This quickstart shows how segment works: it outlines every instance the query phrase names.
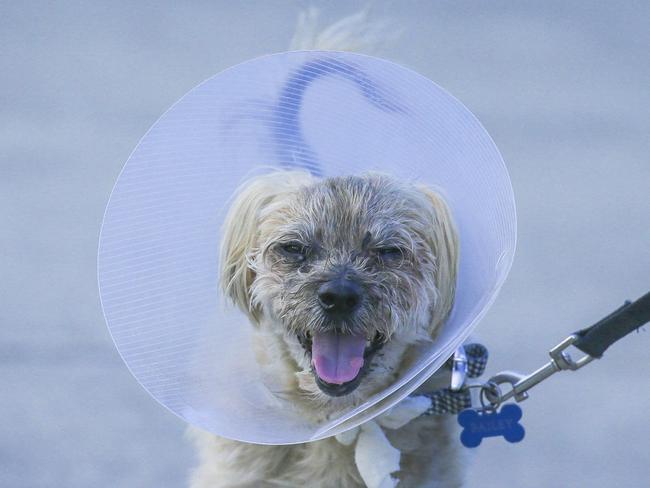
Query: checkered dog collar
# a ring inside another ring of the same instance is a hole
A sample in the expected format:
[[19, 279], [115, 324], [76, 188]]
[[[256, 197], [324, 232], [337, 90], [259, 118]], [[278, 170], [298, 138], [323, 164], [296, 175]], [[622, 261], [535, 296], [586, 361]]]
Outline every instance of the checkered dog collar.
[[[428, 393], [411, 395], [415, 398], [419, 396], [428, 398], [432, 405], [422, 415], [458, 414], [463, 410], [472, 407], [470, 388], [463, 388], [456, 390], [449, 387]], [[481, 344], [475, 343], [463, 345], [467, 359], [467, 367], [466, 378], [476, 378], [480, 376], [484, 373], [486, 367], [489, 354], [487, 348]]]

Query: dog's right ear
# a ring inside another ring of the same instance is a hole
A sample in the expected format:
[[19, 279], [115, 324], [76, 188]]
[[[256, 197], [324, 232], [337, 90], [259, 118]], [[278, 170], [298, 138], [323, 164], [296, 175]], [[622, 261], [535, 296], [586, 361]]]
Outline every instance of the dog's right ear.
[[450, 209], [441, 194], [427, 187], [419, 187], [420, 191], [426, 196], [431, 205], [432, 212], [431, 219], [431, 230], [428, 239], [437, 264], [435, 274], [436, 284], [439, 294], [438, 299], [433, 311], [432, 321], [435, 327], [442, 324], [451, 311], [454, 302], [460, 249], [458, 233]]
[[223, 226], [220, 256], [220, 283], [225, 295], [254, 321], [258, 321], [260, 310], [252, 303], [250, 289], [255, 277], [254, 267], [256, 255], [259, 250], [260, 232], [265, 219], [272, 219], [272, 207], [280, 202], [299, 187], [313, 182], [314, 178], [308, 172], [294, 171], [280, 171], [254, 177], [239, 187], [227, 215]]

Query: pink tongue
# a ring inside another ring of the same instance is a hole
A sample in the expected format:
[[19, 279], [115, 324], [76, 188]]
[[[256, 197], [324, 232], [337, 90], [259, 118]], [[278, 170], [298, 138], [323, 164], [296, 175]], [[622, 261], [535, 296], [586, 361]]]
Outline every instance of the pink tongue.
[[320, 379], [330, 384], [341, 384], [353, 380], [358, 374], [364, 362], [363, 358], [366, 342], [365, 336], [342, 335], [334, 333], [315, 333], [312, 339], [312, 356], [313, 364]]

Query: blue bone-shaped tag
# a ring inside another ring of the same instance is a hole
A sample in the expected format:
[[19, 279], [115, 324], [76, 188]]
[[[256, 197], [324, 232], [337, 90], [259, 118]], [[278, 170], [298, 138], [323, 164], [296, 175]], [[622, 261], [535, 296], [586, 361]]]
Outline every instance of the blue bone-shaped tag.
[[458, 423], [464, 428], [460, 437], [461, 443], [466, 447], [470, 448], [477, 447], [481, 442], [484, 437], [502, 436], [509, 442], [513, 443], [521, 441], [524, 437], [525, 431], [522, 425], [518, 423], [522, 416], [522, 411], [520, 407], [515, 404], [506, 404], [500, 411], [488, 412], [482, 412], [472, 409], [463, 410], [458, 416]]

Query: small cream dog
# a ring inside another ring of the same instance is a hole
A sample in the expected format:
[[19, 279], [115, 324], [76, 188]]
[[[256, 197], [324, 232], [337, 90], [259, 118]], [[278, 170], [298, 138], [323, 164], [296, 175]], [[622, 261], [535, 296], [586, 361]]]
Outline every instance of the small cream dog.
[[[227, 296], [247, 314], [256, 330], [256, 355], [281, 395], [296, 404], [305, 417], [318, 420], [354, 406], [392, 383], [409, 365], [413, 346], [434, 339], [453, 306], [459, 246], [456, 231], [446, 203], [437, 192], [380, 173], [320, 179], [301, 171], [278, 171], [253, 178], [240, 188], [226, 219], [221, 254], [221, 285]], [[200, 454], [200, 465], [192, 475], [191, 488], [246, 487], [365, 487], [355, 463], [353, 447], [331, 438], [304, 444], [277, 446], [256, 445], [227, 440], [193, 428], [191, 433]], [[455, 487], [463, 484], [455, 437], [457, 431], [454, 417], [420, 416], [399, 429], [384, 431], [391, 444], [401, 452], [400, 470], [394, 474], [401, 487]], [[429, 379], [420, 391], [431, 391], [448, 385], [448, 375], [441, 373]]]
[[[221, 259], [223, 288], [229, 297], [246, 312], [258, 330], [258, 359], [265, 364], [266, 374], [275, 376], [284, 397], [301, 406], [304, 415], [316, 420], [351, 406], [389, 385], [409, 363], [409, 348], [423, 341], [432, 341], [453, 304], [459, 242], [446, 203], [433, 191], [378, 174], [318, 179], [305, 172], [275, 172], [250, 180], [238, 194], [227, 217]], [[200, 450], [201, 464], [193, 476], [193, 488], [251, 486], [363, 487], [351, 448], [331, 439], [290, 446], [264, 446], [234, 442], [195, 430], [194, 437]], [[454, 418], [419, 417], [399, 430], [385, 432], [394, 446], [401, 450], [400, 486], [458, 486], [460, 482], [453, 448]], [[421, 389], [430, 391], [445, 385], [434, 378]]]

